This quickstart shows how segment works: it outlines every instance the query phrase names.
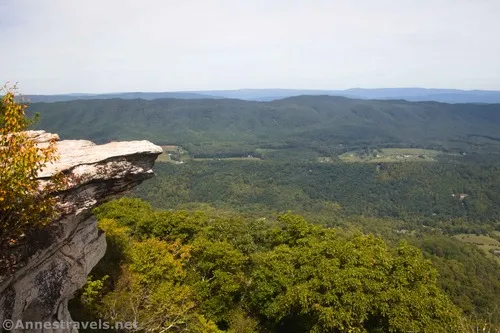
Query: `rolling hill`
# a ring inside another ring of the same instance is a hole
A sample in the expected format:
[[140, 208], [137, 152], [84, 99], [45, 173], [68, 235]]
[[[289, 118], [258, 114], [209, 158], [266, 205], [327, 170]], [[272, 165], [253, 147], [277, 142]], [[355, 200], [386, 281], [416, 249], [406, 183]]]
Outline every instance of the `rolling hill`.
[[31, 103], [29, 112], [42, 115], [36, 127], [59, 133], [64, 138], [86, 138], [100, 142], [114, 140], [147, 139], [159, 144], [215, 144], [219, 147], [241, 145], [254, 148], [277, 144], [290, 145], [298, 144], [311, 146], [318, 145], [354, 144], [376, 146], [394, 144], [426, 148], [435, 147], [442, 149], [496, 149], [500, 142], [500, 104], [479, 105], [473, 104], [447, 104], [432, 102], [418, 102], [350, 99], [341, 97], [321, 96], [299, 96], [268, 102], [261, 102], [225, 99], [157, 99], [153, 100], [131, 99], [81, 100], [51, 103]]
[[48, 103], [66, 101], [80, 100], [111, 99], [117, 98], [124, 99], [138, 99], [151, 100], [163, 98], [191, 99], [210, 98], [219, 98], [219, 97], [202, 94], [187, 92], [127, 92], [123, 93], [92, 94], [71, 94], [49, 95], [27, 95], [23, 96], [24, 100], [33, 103], [44, 102]]

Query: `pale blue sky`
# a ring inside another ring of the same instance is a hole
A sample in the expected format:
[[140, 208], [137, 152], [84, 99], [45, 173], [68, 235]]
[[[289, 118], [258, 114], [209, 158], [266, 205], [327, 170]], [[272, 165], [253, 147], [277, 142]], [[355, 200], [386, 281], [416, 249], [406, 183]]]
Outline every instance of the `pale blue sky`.
[[134, 0], [0, 0], [0, 82], [19, 82], [22, 92], [43, 94], [76, 92], [167, 91], [252, 88], [284, 88], [339, 89], [355, 87], [414, 87], [500, 90], [500, 0]]

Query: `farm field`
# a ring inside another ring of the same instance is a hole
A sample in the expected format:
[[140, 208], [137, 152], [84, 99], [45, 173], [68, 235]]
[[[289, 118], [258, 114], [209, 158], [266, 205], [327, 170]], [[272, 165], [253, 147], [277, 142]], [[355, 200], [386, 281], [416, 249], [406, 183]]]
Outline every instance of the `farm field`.
[[223, 157], [219, 158], [190, 158], [191, 160], [196, 161], [211, 161], [215, 160], [224, 161], [263, 161], [259, 158], [257, 157]]
[[262, 161], [260, 158], [252, 156], [230, 157], [223, 157], [215, 158], [217, 157], [202, 158], [190, 157], [187, 151], [183, 150], [180, 146], [162, 146], [163, 150], [163, 153], [159, 155], [156, 161], [166, 163], [181, 164], [188, 160], [197, 161], [211, 161], [215, 160], [224, 161]]
[[182, 148], [182, 147], [174, 145], [163, 145], [165, 146], [161, 146], [163, 150], [163, 154], [159, 155], [156, 161], [158, 162], [171, 163], [178, 164], [182, 161], [182, 157], [187, 155], [187, 151], [186, 153]]
[[362, 150], [349, 152], [339, 155], [340, 159], [345, 162], [377, 163], [390, 162], [433, 162], [437, 161], [436, 157], [442, 153], [436, 150], [412, 148], [382, 148], [384, 149]]
[[168, 152], [163, 152], [163, 153], [159, 155], [156, 161], [156, 162], [171, 163], [177, 163], [177, 162], [171, 159]]
[[484, 251], [490, 256], [494, 258], [500, 264], [500, 257], [493, 254], [491, 251], [496, 250], [500, 251], [500, 242], [493, 238], [488, 236], [482, 235], [478, 236], [474, 234], [460, 234], [453, 236], [457, 239], [466, 243], [474, 244], [475, 245]]

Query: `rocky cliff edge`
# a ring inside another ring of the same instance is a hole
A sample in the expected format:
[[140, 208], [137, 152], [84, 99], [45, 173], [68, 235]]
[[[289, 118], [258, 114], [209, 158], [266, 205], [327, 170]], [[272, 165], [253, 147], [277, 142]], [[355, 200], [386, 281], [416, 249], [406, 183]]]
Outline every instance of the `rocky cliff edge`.
[[41, 145], [45, 145], [52, 139], [56, 139], [60, 158], [57, 162], [46, 167], [38, 176], [41, 186], [59, 172], [63, 172], [67, 181], [64, 191], [57, 194], [62, 215], [49, 226], [22, 244], [17, 252], [19, 265], [12, 274], [0, 276], [0, 323], [7, 319], [15, 321], [36, 322], [71, 321], [67, 305], [75, 292], [85, 284], [87, 276], [91, 270], [103, 256], [106, 250], [105, 236], [98, 231], [95, 218], [91, 214], [91, 210], [97, 205], [132, 188], [153, 175], [152, 167], [157, 157], [163, 151], [160, 147], [146, 141], [112, 142], [107, 144], [99, 145], [83, 140], [66, 140], [60, 141], [57, 135], [39, 131], [33, 131], [29, 134]]

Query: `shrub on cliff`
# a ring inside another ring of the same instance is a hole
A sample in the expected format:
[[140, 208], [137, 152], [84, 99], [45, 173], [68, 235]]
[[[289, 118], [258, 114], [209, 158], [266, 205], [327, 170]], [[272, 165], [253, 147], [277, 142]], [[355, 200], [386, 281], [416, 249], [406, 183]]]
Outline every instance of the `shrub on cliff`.
[[16, 100], [16, 88], [3, 86], [4, 94], [0, 103], [0, 276], [15, 268], [15, 246], [30, 233], [45, 225], [51, 221], [56, 211], [55, 199], [50, 195], [58, 185], [41, 187], [37, 179], [37, 174], [49, 163], [54, 162], [57, 158], [55, 142], [51, 141], [43, 146], [37, 144], [32, 136], [25, 131], [34, 119], [25, 117], [26, 105]]

